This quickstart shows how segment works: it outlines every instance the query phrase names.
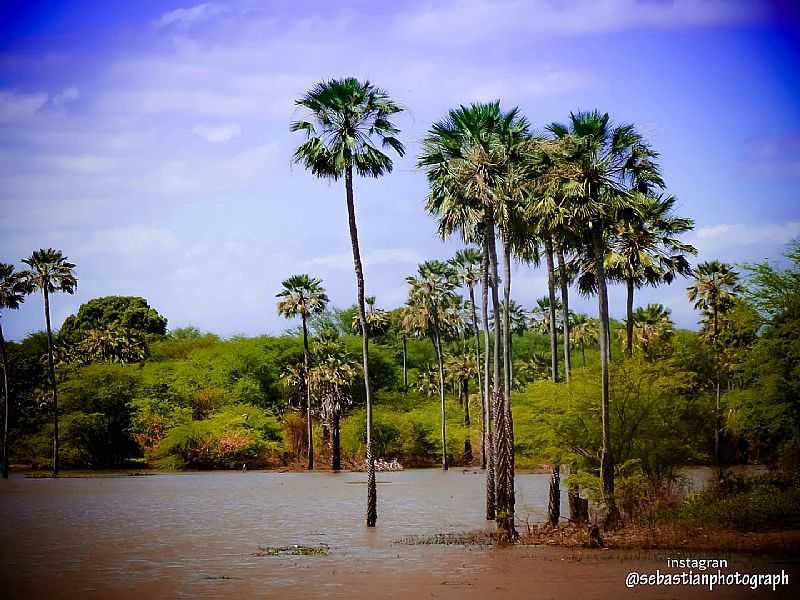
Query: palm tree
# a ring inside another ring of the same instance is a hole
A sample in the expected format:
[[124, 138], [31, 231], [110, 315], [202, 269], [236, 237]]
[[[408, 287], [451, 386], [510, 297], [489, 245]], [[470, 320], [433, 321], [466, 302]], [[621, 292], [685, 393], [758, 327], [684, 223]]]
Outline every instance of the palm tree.
[[630, 357], [633, 349], [634, 325], [633, 309], [634, 301], [634, 290], [645, 285], [657, 286], [661, 283], [671, 283], [677, 275], [687, 276], [691, 274], [691, 268], [685, 255], [698, 252], [693, 246], [680, 241], [676, 236], [693, 228], [693, 220], [675, 216], [672, 211], [676, 200], [673, 196], [667, 197], [637, 193], [635, 197], [638, 205], [636, 213], [616, 224], [611, 240], [611, 251], [606, 259], [609, 276], [625, 282], [627, 291], [626, 316], [626, 351]]
[[[28, 292], [26, 285], [26, 272], [15, 272], [13, 264], [0, 263], [0, 312], [4, 309], [15, 310], [23, 303]], [[2, 361], [4, 397], [4, 409], [2, 459], [2, 477], [7, 479], [9, 474], [9, 461], [8, 440], [10, 404], [8, 377], [9, 368], [4, 337], [1, 322], [0, 323], [0, 357]]]
[[442, 337], [456, 328], [458, 318], [457, 297], [454, 291], [458, 284], [456, 273], [451, 266], [440, 261], [431, 260], [419, 265], [417, 276], [410, 276], [405, 279], [410, 286], [408, 304], [410, 309], [406, 315], [408, 328], [423, 334], [427, 333], [430, 337], [436, 352], [439, 376], [440, 410], [442, 446], [442, 470], [448, 470], [448, 461], [446, 443], [445, 382]]
[[[507, 219], [513, 187], [507, 184], [511, 180], [513, 157], [519, 143], [527, 135], [527, 124], [516, 109], [506, 112], [500, 110], [499, 101], [460, 107], [450, 111], [447, 118], [433, 125], [423, 143], [418, 165], [426, 170], [430, 186], [427, 209], [439, 218], [439, 232], [444, 238], [459, 230], [466, 244], [474, 241], [482, 243], [484, 256], [483, 295], [488, 306], [488, 292], [491, 291], [492, 309], [498, 315], [500, 303], [498, 288], [499, 281], [496, 238], [498, 224], [504, 234], [503, 245], [505, 262], [504, 297], [510, 293], [510, 277], [511, 219]], [[505, 368], [501, 384], [500, 351], [503, 347], [503, 364], [509, 367], [510, 353], [503, 341], [500, 323], [496, 318], [494, 330], [492, 411], [494, 415], [494, 436], [487, 434], [487, 480], [486, 513], [489, 520], [499, 514], [498, 525], [502, 533], [510, 537], [515, 535], [513, 516], [514, 492], [513, 432], [510, 398], [510, 368]], [[485, 364], [485, 396], [488, 402], [488, 359]], [[488, 308], [483, 308], [486, 335], [488, 339]]]
[[478, 363], [475, 357], [464, 353], [449, 356], [446, 361], [445, 368], [447, 379], [457, 387], [463, 409], [465, 430], [463, 460], [464, 464], [470, 464], [473, 460], [470, 429], [471, 425], [469, 398], [469, 381], [479, 372]]
[[652, 360], [660, 344], [670, 339], [673, 331], [673, 323], [670, 317], [671, 310], [660, 304], [649, 304], [645, 307], [638, 307], [632, 314], [634, 336], [632, 342], [633, 346], [641, 349], [648, 360]]
[[451, 263], [456, 270], [462, 284], [468, 289], [475, 346], [475, 363], [478, 387], [481, 400], [481, 425], [482, 429], [481, 448], [481, 468], [485, 469], [487, 464], [485, 439], [489, 428], [489, 414], [485, 396], [480, 366], [481, 362], [481, 351], [478, 322], [475, 302], [474, 287], [481, 279], [481, 272], [482, 256], [480, 251], [475, 248], [469, 247], [457, 252]]
[[308, 320], [311, 315], [321, 313], [325, 308], [329, 300], [319, 279], [313, 278], [306, 274], [301, 274], [290, 277], [282, 282], [283, 289], [275, 296], [280, 299], [277, 305], [278, 314], [286, 318], [300, 317], [302, 325], [304, 356], [304, 386], [306, 398], [307, 438], [307, 470], [314, 470], [313, 428], [312, 417], [312, 397], [308, 377], [311, 365], [308, 337]]
[[53, 450], [53, 476], [57, 475], [59, 470], [59, 443], [57, 386], [53, 353], [53, 344], [50, 313], [50, 294], [58, 292], [73, 294], [77, 286], [77, 279], [74, 272], [75, 264], [69, 262], [61, 251], [50, 248], [34, 251], [31, 256], [22, 261], [30, 268], [26, 273], [25, 282], [29, 294], [41, 289], [43, 295], [48, 345], [48, 364], [53, 396], [53, 425], [54, 429]]
[[592, 345], [598, 343], [598, 331], [597, 322], [584, 314], [577, 314], [572, 319], [572, 324], [570, 332], [570, 340], [572, 344], [576, 345], [580, 347], [584, 369], [586, 366], [586, 360], [585, 349], [586, 345]]
[[733, 306], [736, 296], [743, 289], [739, 282], [739, 275], [731, 265], [714, 260], [699, 264], [693, 274], [695, 280], [693, 284], [687, 288], [689, 300], [693, 302], [696, 310], [702, 311], [705, 317], [705, 325], [707, 329], [710, 319], [713, 346], [715, 354], [716, 390], [714, 440], [714, 452], [716, 465], [721, 465], [719, 449], [721, 385], [720, 350], [718, 345], [719, 323], [720, 315]]
[[[383, 336], [389, 330], [391, 323], [389, 315], [383, 310], [375, 307], [376, 301], [376, 296], [368, 296], [365, 298], [366, 306], [366, 315], [368, 332], [370, 338]], [[352, 331], [358, 335], [361, 334], [360, 322], [358, 313], [353, 315], [352, 322]]]
[[552, 168], [544, 179], [551, 191], [542, 197], [545, 202], [554, 202], [557, 198], [568, 210], [570, 222], [581, 228], [593, 262], [597, 288], [600, 332], [602, 447], [601, 474], [604, 501], [608, 509], [606, 524], [612, 526], [618, 522], [619, 514], [614, 495], [614, 463], [611, 452], [609, 412], [609, 336], [610, 328], [607, 283], [604, 261], [606, 255], [608, 231], [624, 212], [636, 208], [630, 192], [634, 183], [646, 181], [652, 185], [663, 186], [655, 161], [657, 155], [645, 142], [634, 126], [628, 124], [613, 126], [607, 113], [603, 114], [596, 111], [571, 113], [568, 124], [553, 123], [546, 127], [556, 140]]
[[320, 412], [323, 422], [327, 424], [331, 431], [330, 442], [331, 466], [333, 471], [341, 470], [340, 420], [343, 412], [352, 402], [351, 386], [357, 374], [357, 365], [349, 356], [341, 343], [335, 340], [330, 341], [320, 340], [316, 345], [314, 352], [314, 365], [309, 372], [309, 385], [314, 388], [320, 399]]
[[354, 203], [353, 184], [354, 171], [360, 176], [377, 178], [391, 171], [393, 167], [392, 159], [380, 150], [375, 141], [383, 148], [391, 148], [402, 157], [405, 148], [396, 136], [399, 131], [389, 119], [403, 110], [384, 91], [368, 82], [360, 82], [352, 77], [319, 83], [295, 104], [309, 111], [309, 119], [293, 122], [290, 130], [304, 132], [308, 138], [294, 152], [294, 161], [303, 165], [317, 177], [345, 180], [347, 210], [356, 279], [358, 312], [361, 323], [363, 371], [366, 401], [367, 471], [368, 472], [366, 525], [373, 528], [377, 520], [377, 496], [372, 438], [372, 398], [369, 381], [368, 332], [365, 304], [365, 289]]

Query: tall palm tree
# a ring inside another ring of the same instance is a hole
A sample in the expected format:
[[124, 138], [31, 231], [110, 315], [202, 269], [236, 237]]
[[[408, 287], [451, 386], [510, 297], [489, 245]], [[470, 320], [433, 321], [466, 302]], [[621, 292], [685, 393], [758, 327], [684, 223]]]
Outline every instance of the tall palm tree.
[[446, 442], [445, 379], [442, 339], [448, 332], [456, 329], [458, 318], [457, 297], [454, 291], [458, 284], [457, 275], [451, 266], [444, 262], [432, 260], [419, 265], [417, 276], [410, 276], [405, 279], [410, 286], [408, 302], [410, 309], [407, 314], [409, 328], [429, 335], [434, 346], [437, 359], [439, 378], [441, 434], [442, 448], [442, 470], [448, 470], [448, 462]]
[[29, 267], [25, 279], [29, 294], [41, 289], [43, 295], [48, 345], [48, 364], [53, 396], [53, 476], [57, 475], [59, 470], [59, 444], [57, 384], [55, 373], [52, 332], [50, 314], [50, 295], [59, 292], [73, 294], [78, 285], [74, 270], [76, 265], [68, 261], [61, 251], [50, 248], [34, 251], [31, 256], [22, 261]]
[[[16, 272], [13, 265], [0, 262], [0, 311], [5, 309], [16, 310], [23, 303], [28, 292], [25, 272]], [[7, 479], [9, 474], [9, 461], [8, 440], [10, 404], [8, 377], [9, 367], [2, 325], [0, 321], [0, 359], [2, 360], [4, 400], [4, 411], [2, 453], [2, 477]]]
[[281, 282], [283, 288], [276, 296], [279, 300], [277, 306], [278, 313], [285, 318], [291, 318], [300, 317], [302, 325], [304, 356], [304, 388], [306, 399], [307, 441], [307, 470], [314, 470], [313, 426], [312, 417], [312, 395], [308, 377], [311, 366], [311, 362], [308, 339], [308, 320], [311, 315], [318, 314], [324, 311], [329, 300], [321, 281], [306, 274], [297, 274]]
[[485, 396], [480, 366], [481, 362], [481, 352], [477, 314], [475, 300], [474, 287], [481, 279], [481, 272], [482, 256], [480, 250], [473, 247], [469, 247], [457, 252], [451, 263], [455, 268], [462, 284], [468, 288], [475, 345], [475, 362], [478, 388], [481, 400], [481, 426], [482, 430], [481, 453], [481, 468], [485, 469], [487, 464], [485, 439], [489, 428], [489, 414]]
[[700, 263], [694, 271], [694, 283], [687, 288], [689, 301], [694, 302], [694, 308], [703, 312], [705, 319], [705, 326], [708, 327], [710, 320], [713, 347], [715, 354], [715, 390], [716, 394], [715, 411], [714, 444], [715, 463], [721, 466], [719, 448], [720, 425], [721, 381], [720, 349], [718, 344], [719, 324], [720, 315], [732, 307], [737, 295], [743, 291], [738, 274], [731, 265], [715, 260]]
[[634, 301], [634, 290], [645, 285], [657, 286], [662, 283], [671, 283], [677, 275], [687, 276], [691, 274], [691, 268], [686, 256], [697, 252], [693, 246], [679, 240], [677, 236], [693, 228], [693, 219], [674, 216], [673, 209], [676, 200], [673, 196], [649, 195], [638, 193], [635, 195], [638, 210], [628, 218], [619, 222], [614, 228], [610, 242], [611, 250], [606, 259], [609, 276], [625, 282], [627, 291], [626, 314], [626, 351], [630, 357], [633, 349], [634, 325], [633, 309]]
[[596, 111], [571, 113], [568, 124], [552, 123], [547, 128], [557, 142], [554, 147], [552, 168], [545, 178], [551, 190], [542, 199], [553, 202], [557, 199], [566, 206], [570, 216], [570, 222], [583, 229], [582, 234], [593, 262], [597, 288], [600, 332], [602, 445], [601, 475], [604, 501], [607, 508], [606, 524], [614, 526], [620, 518], [614, 495], [614, 461], [611, 452], [609, 410], [609, 340], [610, 326], [605, 260], [608, 232], [625, 211], [636, 210], [631, 192], [635, 182], [646, 181], [650, 184], [663, 186], [655, 161], [657, 154], [649, 147], [632, 124], [612, 125], [609, 114]]
[[369, 382], [368, 333], [365, 304], [365, 289], [354, 203], [353, 182], [354, 172], [360, 176], [377, 178], [392, 171], [392, 159], [378, 148], [391, 148], [400, 156], [404, 156], [404, 146], [395, 135], [400, 132], [389, 119], [403, 110], [386, 92], [367, 81], [361, 82], [352, 77], [319, 83], [295, 103], [309, 112], [309, 118], [292, 123], [291, 130], [306, 133], [307, 139], [294, 152], [294, 161], [303, 165], [317, 177], [345, 180], [347, 210], [357, 289], [357, 302], [362, 334], [362, 352], [366, 402], [367, 468], [367, 508], [366, 525], [373, 528], [377, 520], [377, 495], [372, 437], [372, 396]]
[[[499, 280], [496, 239], [498, 226], [503, 234], [504, 278], [504, 298], [510, 294], [510, 251], [512, 242], [511, 227], [513, 220], [506, 218], [511, 204], [517, 203], [519, 199], [509, 202], [514, 186], [508, 185], [514, 172], [511, 167], [517, 147], [527, 134], [528, 125], [516, 109], [505, 112], [500, 109], [499, 102], [473, 104], [451, 110], [447, 118], [434, 124], [424, 140], [418, 165], [426, 170], [430, 186], [427, 209], [439, 218], [439, 233], [446, 237], [460, 230], [465, 242], [479, 241], [483, 244], [487, 305], [490, 287], [493, 312], [500, 315]], [[510, 351], [504, 343], [500, 320], [495, 318], [492, 381], [492, 411], [494, 415], [494, 436], [488, 435], [486, 518], [498, 517], [498, 526], [502, 533], [510, 537], [515, 535], [514, 522], [513, 428], [510, 399], [510, 368], [504, 368], [501, 381], [501, 347], [503, 364], [509, 367]], [[485, 386], [490, 379], [485, 371]], [[488, 308], [484, 312], [488, 322]]]

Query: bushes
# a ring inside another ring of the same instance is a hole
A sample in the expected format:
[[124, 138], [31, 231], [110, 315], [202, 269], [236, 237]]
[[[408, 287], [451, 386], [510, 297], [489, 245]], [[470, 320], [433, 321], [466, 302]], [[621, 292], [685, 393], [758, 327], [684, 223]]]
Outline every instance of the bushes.
[[800, 491], [788, 481], [767, 477], [748, 480], [742, 479], [728, 479], [716, 488], [690, 497], [674, 514], [678, 519], [696, 526], [716, 526], [736, 529], [740, 531], [755, 531], [778, 527], [783, 528], [791, 528], [800, 526]]
[[189, 421], [172, 428], [160, 442], [152, 454], [161, 468], [228, 468], [237, 467], [246, 462], [266, 463], [269, 457], [280, 451], [281, 427], [276, 419], [261, 409], [250, 405], [229, 405], [206, 419]]

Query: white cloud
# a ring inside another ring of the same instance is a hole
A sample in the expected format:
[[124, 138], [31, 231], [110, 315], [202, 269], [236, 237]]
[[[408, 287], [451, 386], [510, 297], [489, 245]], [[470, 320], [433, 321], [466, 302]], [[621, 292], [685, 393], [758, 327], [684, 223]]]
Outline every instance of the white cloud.
[[690, 237], [701, 252], [707, 253], [719, 250], [723, 248], [738, 248], [758, 244], [778, 245], [787, 243], [800, 236], [800, 221], [791, 221], [784, 223], [746, 225], [748, 224], [719, 224], [697, 228]]
[[[397, 264], [416, 264], [424, 260], [419, 253], [411, 249], [403, 248], [390, 248], [371, 251], [362, 257], [363, 264], [366, 266], [371, 266]], [[338, 270], [352, 270], [353, 266], [353, 259], [352, 254], [343, 253], [339, 254], [335, 254], [313, 257], [306, 261], [306, 265], [313, 266], [325, 267]]]
[[47, 93], [20, 93], [9, 91], [0, 91], [0, 123], [7, 123], [29, 118], [35, 114], [46, 104], [48, 97]]
[[192, 129], [193, 133], [206, 140], [211, 143], [223, 143], [231, 140], [241, 134], [241, 127], [237, 124], [227, 124], [225, 125], [197, 125]]
[[203, 3], [187, 8], [182, 8], [164, 13], [156, 22], [156, 27], [173, 27], [186, 28], [211, 19], [225, 13], [226, 8], [214, 3]]

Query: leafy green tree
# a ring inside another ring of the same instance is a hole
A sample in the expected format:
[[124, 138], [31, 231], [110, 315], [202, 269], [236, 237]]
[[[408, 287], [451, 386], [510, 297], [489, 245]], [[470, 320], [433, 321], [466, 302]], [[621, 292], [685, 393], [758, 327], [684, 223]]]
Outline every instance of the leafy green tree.
[[294, 159], [318, 177], [338, 180], [344, 176], [349, 227], [357, 286], [358, 315], [361, 322], [363, 371], [366, 402], [367, 470], [368, 474], [366, 523], [368, 527], [374, 527], [377, 520], [377, 495], [372, 444], [372, 405], [369, 374], [368, 327], [366, 316], [364, 281], [356, 221], [353, 188], [353, 173], [363, 176], [376, 178], [392, 171], [393, 161], [375, 145], [374, 140], [378, 140], [383, 148], [391, 148], [402, 157], [405, 151], [403, 145], [396, 136], [399, 131], [389, 119], [403, 109], [384, 91], [368, 82], [360, 82], [352, 77], [320, 83], [295, 103], [309, 112], [310, 118], [292, 123], [291, 130], [305, 133], [308, 139], [295, 150]]
[[731, 309], [737, 296], [744, 290], [739, 281], [739, 274], [730, 265], [714, 260], [699, 264], [694, 272], [694, 283], [687, 288], [688, 298], [694, 305], [695, 309], [702, 311], [704, 318], [704, 329], [709, 330], [709, 325], [715, 356], [715, 384], [716, 394], [714, 426], [714, 454], [716, 464], [720, 465], [720, 416], [721, 394], [721, 367], [719, 341], [718, 337], [719, 329], [720, 315]]
[[442, 470], [448, 470], [448, 461], [446, 441], [445, 380], [442, 341], [447, 332], [457, 330], [460, 318], [455, 306], [457, 299], [454, 291], [458, 285], [457, 274], [451, 266], [440, 261], [427, 261], [419, 265], [417, 276], [410, 276], [405, 279], [410, 287], [408, 300], [409, 310], [406, 316], [407, 327], [423, 335], [429, 335], [434, 346], [437, 359], [439, 382], [442, 455]]
[[150, 306], [145, 298], [133, 296], [105, 296], [90, 300], [79, 307], [77, 314], [67, 317], [59, 331], [58, 337], [61, 342], [74, 345], [79, 344], [89, 331], [125, 330], [145, 339], [156, 339], [166, 335], [167, 319]]
[[48, 359], [50, 382], [52, 387], [53, 409], [53, 476], [57, 475], [59, 470], [59, 462], [58, 399], [53, 350], [53, 340], [50, 315], [50, 294], [61, 292], [73, 294], [77, 286], [77, 279], [74, 272], [75, 264], [69, 262], [61, 251], [50, 248], [34, 251], [32, 255], [22, 261], [30, 268], [26, 273], [26, 286], [30, 293], [40, 289], [43, 295], [48, 346]]
[[[0, 317], [2, 317], [2, 310], [16, 310], [23, 302], [28, 291], [26, 285], [26, 274], [22, 272], [15, 272], [13, 265], [0, 262]], [[0, 357], [2, 361], [4, 396], [4, 407], [2, 459], [2, 477], [7, 479], [9, 471], [9, 460], [8, 447], [10, 403], [9, 388], [9, 363], [7, 355], [6, 345], [1, 322], [0, 323]]]
[[277, 306], [279, 314], [286, 318], [294, 318], [299, 316], [301, 320], [303, 336], [304, 378], [304, 386], [306, 398], [307, 434], [307, 470], [313, 470], [314, 466], [313, 432], [312, 413], [312, 396], [308, 378], [311, 365], [308, 338], [308, 320], [310, 315], [322, 312], [328, 302], [328, 298], [321, 284], [321, 280], [313, 278], [306, 274], [301, 274], [290, 277], [282, 282], [283, 289], [275, 296], [280, 299]]

